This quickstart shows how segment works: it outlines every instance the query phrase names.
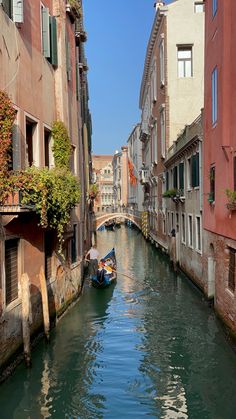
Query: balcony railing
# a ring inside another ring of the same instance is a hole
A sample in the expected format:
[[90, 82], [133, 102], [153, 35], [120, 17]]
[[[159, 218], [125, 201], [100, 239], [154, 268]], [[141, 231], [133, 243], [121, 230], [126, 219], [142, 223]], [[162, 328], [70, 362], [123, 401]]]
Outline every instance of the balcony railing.
[[25, 212], [29, 212], [34, 210], [34, 207], [29, 205], [22, 204], [22, 196], [20, 191], [15, 191], [13, 192], [8, 194], [5, 199], [3, 203], [0, 204], [0, 213], [3, 214], [11, 214]]
[[140, 172], [140, 182], [143, 186], [145, 183], [149, 183], [149, 169], [142, 169]]

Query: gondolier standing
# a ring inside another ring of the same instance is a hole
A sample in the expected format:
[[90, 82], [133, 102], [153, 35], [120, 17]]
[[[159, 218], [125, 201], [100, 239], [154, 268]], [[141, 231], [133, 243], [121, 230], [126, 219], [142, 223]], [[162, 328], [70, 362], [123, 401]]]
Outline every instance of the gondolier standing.
[[86, 254], [85, 259], [89, 261], [89, 274], [91, 275], [95, 275], [97, 274], [98, 266], [98, 262], [99, 252], [98, 252], [96, 244], [93, 244], [89, 251]]

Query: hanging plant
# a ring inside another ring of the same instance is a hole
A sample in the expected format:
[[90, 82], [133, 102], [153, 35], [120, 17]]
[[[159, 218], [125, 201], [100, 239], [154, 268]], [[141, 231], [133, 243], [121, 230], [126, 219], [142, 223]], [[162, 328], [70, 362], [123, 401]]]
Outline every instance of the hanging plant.
[[81, 194], [78, 180], [71, 172], [64, 168], [52, 168], [54, 169], [30, 167], [24, 171], [13, 173], [6, 178], [0, 177], [0, 200], [3, 201], [9, 193], [20, 191], [21, 195], [21, 204], [32, 207], [39, 216], [39, 224], [44, 228], [48, 227], [56, 230], [60, 245], [62, 242], [64, 229], [70, 218], [70, 213], [72, 208], [79, 203]]
[[52, 133], [53, 143], [52, 150], [54, 157], [55, 162], [55, 166], [59, 168], [65, 168], [69, 169], [70, 160], [72, 149], [70, 140], [69, 135], [67, 129], [62, 121], [55, 121], [52, 126]]
[[10, 152], [12, 144], [11, 138], [12, 136], [12, 129], [16, 115], [16, 111], [12, 105], [11, 101], [6, 92], [0, 90], [0, 170], [2, 173], [6, 171], [8, 167], [8, 164], [10, 160]]

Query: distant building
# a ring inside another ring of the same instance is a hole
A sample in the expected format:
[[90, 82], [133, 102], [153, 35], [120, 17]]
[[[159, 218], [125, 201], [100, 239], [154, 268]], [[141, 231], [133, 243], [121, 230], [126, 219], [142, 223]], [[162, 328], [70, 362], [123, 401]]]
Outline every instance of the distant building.
[[143, 211], [143, 188], [139, 181], [140, 172], [142, 165], [142, 144], [140, 141], [140, 124], [137, 124], [132, 131], [129, 137], [127, 142], [128, 148], [128, 208], [134, 210]]
[[144, 187], [144, 208], [148, 213], [148, 218], [151, 229], [156, 231], [156, 235], [159, 245], [167, 249], [166, 225], [167, 221], [164, 202], [161, 195], [165, 190], [164, 162], [166, 158], [167, 152], [186, 125], [190, 124], [199, 114], [203, 106], [204, 66], [204, 1], [197, 2], [193, 0], [178, 0], [165, 5], [161, 2], [156, 2], [156, 12], [148, 44], [140, 92], [141, 126], [140, 138], [143, 145], [143, 169], [141, 175], [141, 181]]
[[128, 203], [128, 147], [122, 145], [120, 153], [119, 151], [114, 154], [112, 165], [113, 163], [114, 181], [114, 206], [116, 210], [120, 210], [127, 207]]
[[[165, 186], [164, 199], [165, 211], [167, 215], [166, 223], [163, 227], [166, 231], [168, 238], [168, 248], [171, 258], [173, 257], [171, 253], [172, 235], [176, 237], [175, 261], [181, 268], [208, 296], [211, 291], [211, 284], [208, 284], [207, 277], [203, 273], [203, 261], [204, 241], [202, 224], [203, 194], [202, 146], [203, 140], [203, 118], [201, 114], [192, 124], [186, 126], [182, 133], [168, 150], [165, 162], [166, 171], [165, 174]], [[150, 230], [150, 236], [155, 235], [155, 231]]]
[[207, 239], [206, 248], [205, 274], [211, 279], [215, 289], [215, 298], [214, 302], [217, 312], [234, 333], [236, 332], [236, 280], [235, 276], [236, 268], [236, 144], [235, 132], [236, 128], [236, 115], [235, 111], [236, 103], [236, 60], [233, 52], [236, 40], [236, 30], [234, 21], [236, 14], [236, 2], [232, 0], [225, 1], [205, 0], [206, 24], [205, 65], [205, 93], [204, 154], [204, 227]]
[[92, 158], [93, 174], [93, 178], [98, 187], [98, 195], [95, 200], [94, 205], [94, 211], [97, 212], [107, 210], [112, 208], [114, 203], [113, 177], [112, 155], [93, 155]]

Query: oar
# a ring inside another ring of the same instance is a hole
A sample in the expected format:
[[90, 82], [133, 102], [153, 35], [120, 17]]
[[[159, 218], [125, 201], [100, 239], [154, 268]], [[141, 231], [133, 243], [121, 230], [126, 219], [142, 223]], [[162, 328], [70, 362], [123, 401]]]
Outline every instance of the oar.
[[128, 275], [124, 273], [113, 269], [112, 271], [118, 274], [120, 274], [127, 277], [132, 280], [135, 280], [135, 278]]

